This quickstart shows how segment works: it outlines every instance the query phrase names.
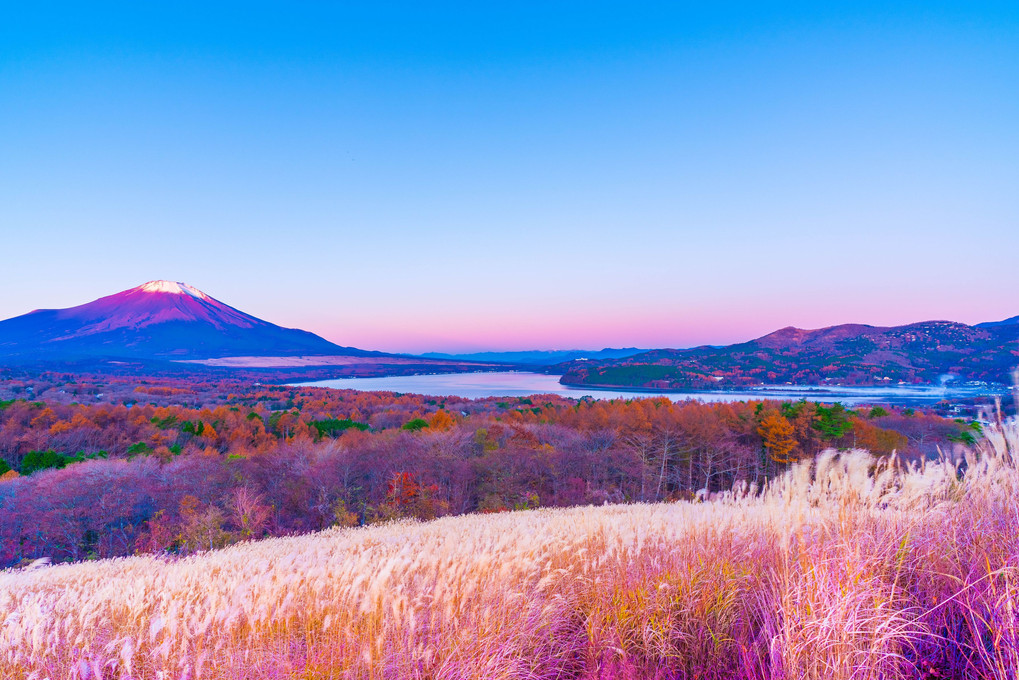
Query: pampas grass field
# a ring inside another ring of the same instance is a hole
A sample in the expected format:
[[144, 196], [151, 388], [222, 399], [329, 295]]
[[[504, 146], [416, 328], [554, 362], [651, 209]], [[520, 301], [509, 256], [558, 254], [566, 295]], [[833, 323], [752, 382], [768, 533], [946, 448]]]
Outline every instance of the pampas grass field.
[[1017, 678], [1019, 672], [1019, 474], [1012, 453], [1019, 445], [1019, 429], [1008, 424], [988, 430], [986, 439], [963, 459], [910, 468], [860, 452], [825, 453], [815, 462], [801, 463], [763, 490], [739, 489], [707, 502], [592, 507], [453, 517], [426, 523], [405, 522], [259, 541], [180, 559], [145, 556], [0, 573], [0, 678], [357, 678], [502, 679], [587, 678], [817, 678], [826, 680], [916, 678]]

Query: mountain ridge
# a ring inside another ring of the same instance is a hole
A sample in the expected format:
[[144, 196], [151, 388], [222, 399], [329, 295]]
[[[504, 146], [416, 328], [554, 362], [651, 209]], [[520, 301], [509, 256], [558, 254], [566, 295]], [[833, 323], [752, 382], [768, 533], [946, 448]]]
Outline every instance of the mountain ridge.
[[156, 280], [73, 307], [58, 309], [41, 309], [0, 321], [0, 355], [9, 359], [59, 359], [89, 357], [111, 357], [169, 359], [198, 359], [250, 354], [297, 355], [381, 356], [383, 354], [338, 345], [307, 331], [281, 327], [238, 310], [182, 282]]
[[606, 348], [599, 350], [526, 350], [504, 351], [487, 351], [464, 353], [453, 353], [429, 352], [418, 355], [430, 359], [443, 359], [469, 361], [481, 361], [503, 363], [513, 365], [524, 365], [547, 366], [578, 359], [597, 359], [622, 358], [650, 350], [632, 348]]
[[949, 375], [963, 380], [1009, 384], [1011, 373], [1019, 362], [1019, 317], [1009, 320], [971, 326], [957, 322], [937, 320], [887, 327], [858, 324], [843, 324], [817, 329], [801, 329], [789, 326], [749, 341], [721, 347], [705, 346], [686, 349], [658, 349], [620, 359], [564, 363], [558, 366], [563, 384], [598, 387], [630, 387], [652, 389], [712, 389], [770, 384], [832, 384], [851, 385], [936, 384]]

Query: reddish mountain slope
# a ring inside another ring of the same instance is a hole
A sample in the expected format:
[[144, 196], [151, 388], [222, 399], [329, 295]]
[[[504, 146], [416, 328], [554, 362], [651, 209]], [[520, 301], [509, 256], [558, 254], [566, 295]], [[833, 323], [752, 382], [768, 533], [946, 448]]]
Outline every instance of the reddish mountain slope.
[[375, 353], [339, 346], [307, 331], [283, 328], [239, 311], [184, 283], [165, 281], [152, 282], [72, 308], [53, 310], [39, 310], [0, 322], [0, 356], [23, 358], [78, 358], [90, 356], [160, 358], [205, 358], [244, 355], [269, 356], [314, 354], [362, 356]]
[[948, 373], [961, 379], [1009, 384], [1011, 371], [1019, 364], [1019, 323], [1005, 322], [973, 326], [947, 321], [930, 321], [895, 327], [879, 327], [849, 324], [813, 330], [785, 328], [749, 342], [723, 347], [704, 347], [682, 350], [656, 350], [617, 360], [564, 364], [564, 384], [672, 389], [747, 386], [764, 384], [823, 384], [885, 385], [891, 383], [932, 384]]

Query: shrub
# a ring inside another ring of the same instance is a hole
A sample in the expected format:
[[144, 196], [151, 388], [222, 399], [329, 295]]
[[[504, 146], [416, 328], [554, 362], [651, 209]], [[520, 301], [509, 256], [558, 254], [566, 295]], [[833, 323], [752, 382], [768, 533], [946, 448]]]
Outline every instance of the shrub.
[[73, 462], [73, 459], [60, 454], [53, 450], [45, 451], [31, 451], [27, 453], [21, 461], [20, 472], [23, 475], [28, 475], [40, 470], [47, 469], [60, 469], [65, 467], [69, 462]]
[[335, 438], [348, 429], [353, 428], [363, 431], [369, 430], [369, 425], [366, 423], [354, 421], [350, 419], [341, 419], [329, 418], [331, 419], [313, 420], [307, 423], [316, 430], [319, 438], [327, 436]]
[[428, 427], [429, 425], [427, 421], [421, 418], [414, 418], [409, 421], [402, 426], [402, 429], [412, 431], [416, 431], [421, 430]]

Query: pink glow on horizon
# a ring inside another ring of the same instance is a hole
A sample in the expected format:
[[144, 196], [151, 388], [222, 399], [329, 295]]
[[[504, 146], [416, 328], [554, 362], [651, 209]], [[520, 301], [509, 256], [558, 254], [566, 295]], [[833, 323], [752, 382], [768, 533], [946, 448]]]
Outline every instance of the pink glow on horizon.
[[308, 318], [302, 326], [338, 344], [385, 351], [414, 353], [432, 351], [458, 352], [563, 349], [599, 349], [607, 347], [682, 348], [704, 345], [725, 345], [748, 341], [788, 326], [811, 329], [843, 324], [864, 324], [876, 326], [893, 326], [931, 320], [948, 320], [971, 324], [1004, 319], [1017, 313], [999, 303], [958, 305], [954, 314], [949, 306], [920, 301], [877, 308], [862, 302], [841, 304], [834, 308], [809, 308], [805, 305], [785, 310], [761, 306], [757, 309], [703, 309], [658, 314], [645, 310], [606, 310], [598, 315], [584, 309], [573, 312], [502, 316], [497, 311], [467, 316], [430, 317], [426, 315], [377, 317], [366, 323], [355, 324]]

